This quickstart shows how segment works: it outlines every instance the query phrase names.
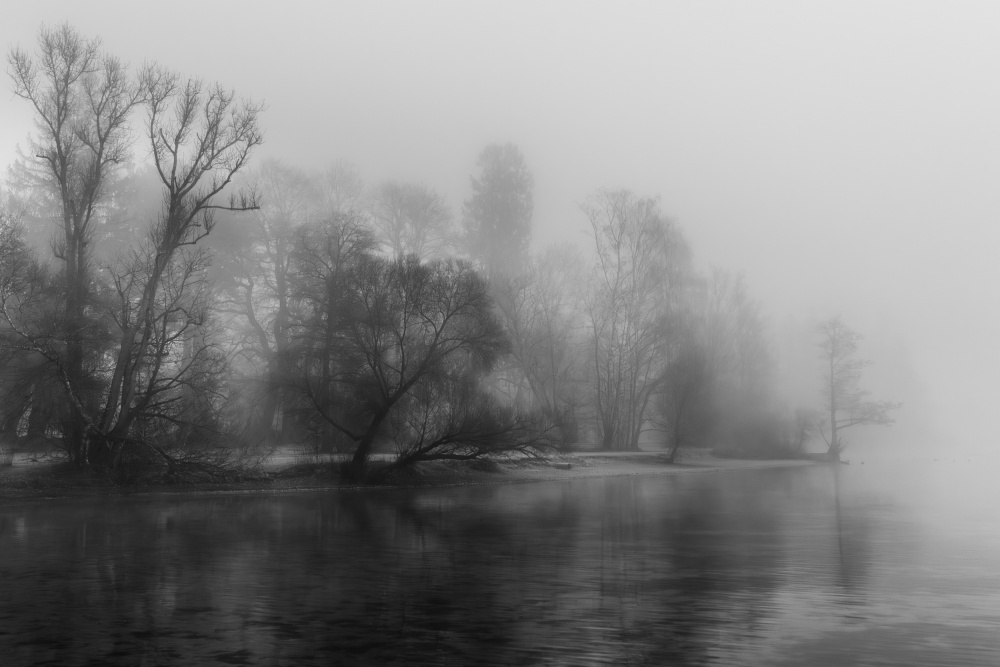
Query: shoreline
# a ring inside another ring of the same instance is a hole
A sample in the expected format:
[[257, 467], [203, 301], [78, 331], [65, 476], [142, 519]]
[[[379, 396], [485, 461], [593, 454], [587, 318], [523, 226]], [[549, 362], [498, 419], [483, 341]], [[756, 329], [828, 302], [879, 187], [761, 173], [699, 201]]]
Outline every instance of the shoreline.
[[812, 466], [819, 462], [807, 459], [723, 459], [701, 454], [669, 465], [661, 452], [577, 452], [555, 456], [545, 461], [522, 461], [497, 463], [494, 470], [479, 470], [456, 464], [428, 463], [389, 484], [367, 485], [344, 482], [320, 473], [326, 462], [313, 462], [311, 472], [294, 473], [301, 466], [309, 467], [309, 462], [282, 466], [279, 461], [271, 460], [261, 466], [262, 477], [228, 482], [162, 482], [139, 485], [117, 485], [86, 472], [68, 468], [64, 461], [23, 461], [13, 466], [0, 469], [0, 502], [143, 497], [185, 497], [322, 492], [445, 488], [449, 487], [571, 481], [585, 479], [631, 476], [657, 476], [716, 473], [733, 471]]

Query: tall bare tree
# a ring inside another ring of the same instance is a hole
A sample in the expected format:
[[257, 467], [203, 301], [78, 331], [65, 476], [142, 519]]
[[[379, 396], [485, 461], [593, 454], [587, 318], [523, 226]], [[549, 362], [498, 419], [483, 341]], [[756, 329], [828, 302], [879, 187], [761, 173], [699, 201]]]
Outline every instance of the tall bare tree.
[[704, 294], [688, 318], [696, 331], [696, 340], [692, 343], [700, 347], [704, 363], [704, 410], [709, 428], [703, 430], [702, 437], [710, 434], [716, 447], [722, 450], [758, 455], [764, 452], [754, 450], [778, 448], [777, 435], [763, 425], [775, 422], [773, 412], [772, 372], [770, 347], [760, 305], [750, 296], [742, 276], [714, 268], [704, 284]]
[[[582, 378], [586, 345], [581, 314], [584, 278], [581, 270], [582, 260], [572, 248], [553, 246], [532, 260], [524, 273], [514, 276], [499, 276], [491, 282], [500, 318], [511, 344], [511, 359], [515, 368], [506, 368], [505, 378], [519, 384], [521, 379], [529, 387], [533, 405], [557, 428], [559, 437], [564, 444], [574, 444], [578, 438], [578, 410], [583, 402]], [[513, 394], [516, 403], [523, 401], [516, 388]]]
[[223, 230], [224, 236], [214, 238], [213, 246], [217, 248], [216, 268], [219, 310], [235, 316], [237, 326], [247, 332], [243, 351], [263, 361], [261, 390], [262, 394], [255, 416], [258, 431], [269, 438], [274, 435], [272, 430], [277, 424], [283, 437], [289, 437], [292, 424], [290, 403], [285, 387], [289, 378], [295, 309], [292, 286], [293, 260], [297, 232], [317, 215], [319, 205], [317, 188], [305, 173], [275, 161], [268, 161], [247, 178], [263, 198], [261, 205], [253, 214]]
[[30, 103], [35, 113], [36, 130], [30, 149], [39, 166], [24, 165], [28, 181], [46, 190], [58, 203], [62, 231], [53, 247], [63, 265], [64, 317], [59, 337], [63, 347], [57, 354], [51, 345], [47, 353], [54, 358], [69, 394], [71, 409], [67, 411], [63, 430], [67, 447], [76, 462], [85, 462], [86, 412], [94, 407], [87, 385], [86, 340], [92, 336], [87, 310], [93, 277], [91, 249], [94, 224], [115, 172], [126, 160], [131, 139], [129, 115], [144, 94], [121, 61], [101, 51], [99, 40], [87, 40], [67, 24], [40, 30], [35, 57], [18, 47], [7, 54], [14, 94]]
[[742, 276], [714, 268], [708, 280], [702, 325], [703, 331], [702, 335], [711, 373], [740, 393], [761, 395], [770, 370], [770, 353], [759, 303], [750, 297]]
[[[187, 79], [154, 65], [143, 73], [142, 86], [147, 114], [146, 134], [164, 191], [163, 208], [157, 221], [150, 227], [146, 244], [113, 270], [121, 299], [118, 320], [120, 334], [104, 407], [90, 425], [94, 441], [112, 453], [135, 441], [132, 426], [149, 415], [162, 382], [164, 342], [200, 322], [199, 310], [181, 297], [198, 293], [198, 275], [203, 271], [201, 253], [191, 249], [214, 228], [216, 210], [243, 211], [257, 208], [257, 199], [247, 193], [221, 198], [238, 172], [245, 168], [252, 152], [264, 140], [259, 125], [260, 104], [239, 99], [232, 91], [194, 79]], [[196, 367], [193, 362], [174, 370], [174, 376], [194, 372]]]
[[595, 281], [588, 306], [595, 384], [594, 390], [600, 442], [604, 449], [636, 450], [647, 419], [651, 399], [663, 378], [674, 351], [671, 345], [671, 312], [681, 297], [688, 270], [688, 250], [680, 232], [661, 214], [657, 200], [637, 197], [628, 191], [601, 191], [583, 209], [590, 222], [596, 245], [597, 266]]

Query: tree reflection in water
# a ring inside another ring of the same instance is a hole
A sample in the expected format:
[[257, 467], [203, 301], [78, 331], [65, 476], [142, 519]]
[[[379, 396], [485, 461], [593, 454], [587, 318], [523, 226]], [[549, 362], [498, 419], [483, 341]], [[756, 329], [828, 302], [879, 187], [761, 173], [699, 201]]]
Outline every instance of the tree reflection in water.
[[861, 504], [847, 502], [825, 468], [666, 477], [628, 477], [538, 484], [260, 496], [27, 503], [0, 510], [0, 548], [4, 594], [0, 602], [0, 639], [12, 664], [187, 664], [220, 661], [231, 664], [752, 664], [752, 660], [781, 657], [787, 632], [822, 632], [838, 605], [842, 616], [864, 615], [870, 562], [880, 557], [872, 548], [874, 515]]

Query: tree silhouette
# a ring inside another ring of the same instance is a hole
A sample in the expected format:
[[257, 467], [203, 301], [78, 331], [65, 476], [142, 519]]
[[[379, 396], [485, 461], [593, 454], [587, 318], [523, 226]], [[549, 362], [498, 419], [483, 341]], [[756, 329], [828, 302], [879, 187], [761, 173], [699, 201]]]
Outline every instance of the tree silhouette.
[[889, 425], [895, 422], [890, 415], [891, 411], [899, 408], [902, 404], [881, 400], [867, 400], [868, 392], [859, 388], [863, 371], [871, 362], [856, 358], [857, 344], [861, 336], [841, 321], [839, 317], [822, 322], [819, 326], [821, 358], [825, 367], [823, 387], [821, 393], [827, 405], [829, 436], [820, 428], [828, 446], [828, 453], [832, 460], [840, 461], [840, 456], [846, 445], [840, 433], [846, 428], [862, 425]]

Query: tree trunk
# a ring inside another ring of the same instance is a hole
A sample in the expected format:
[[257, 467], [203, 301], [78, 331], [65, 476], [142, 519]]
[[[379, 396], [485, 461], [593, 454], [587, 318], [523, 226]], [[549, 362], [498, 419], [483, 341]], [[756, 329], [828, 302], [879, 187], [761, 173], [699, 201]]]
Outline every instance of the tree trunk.
[[381, 424], [388, 414], [388, 410], [384, 410], [375, 415], [371, 423], [359, 441], [350, 464], [350, 473], [352, 478], [356, 481], [364, 481], [366, 476], [367, 463], [374, 440], [380, 429]]
[[258, 431], [263, 437], [265, 442], [270, 445], [275, 444], [276, 436], [274, 425], [275, 417], [280, 406], [280, 394], [276, 355], [272, 354], [268, 360], [268, 367], [264, 389], [264, 393], [259, 414], [257, 418]]
[[830, 413], [831, 439], [829, 445], [828, 454], [831, 459], [836, 462], [841, 462], [841, 449], [838, 435], [837, 416], [836, 388], [834, 366], [834, 355], [830, 354], [830, 400], [829, 407]]
[[[86, 283], [83, 267], [81, 240], [77, 238], [68, 223], [67, 236], [65, 280], [66, 298], [65, 323], [66, 357], [65, 372], [70, 391], [75, 392], [80, 400], [85, 400], [79, 391], [84, 379], [82, 330], [84, 326], [84, 306]], [[73, 462], [80, 467], [88, 465], [86, 430], [83, 416], [73, 406], [73, 402], [69, 401], [63, 419], [63, 431], [64, 444]]]
[[43, 394], [41, 382], [36, 382], [33, 387], [30, 400], [31, 404], [27, 424], [27, 431], [26, 435], [29, 442], [33, 442], [44, 438], [46, 434], [46, 429], [51, 419], [51, 404]]

